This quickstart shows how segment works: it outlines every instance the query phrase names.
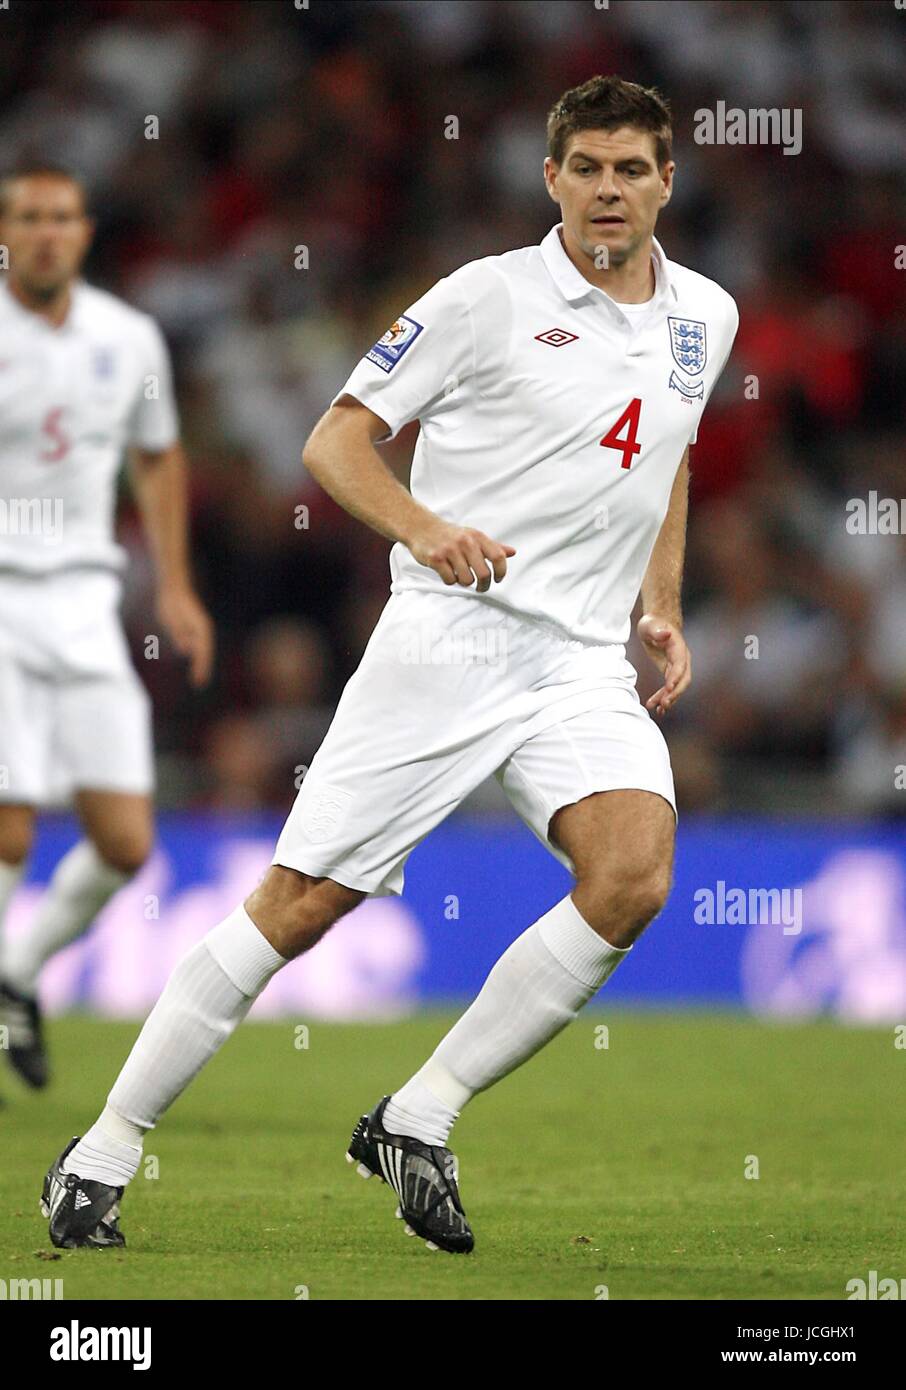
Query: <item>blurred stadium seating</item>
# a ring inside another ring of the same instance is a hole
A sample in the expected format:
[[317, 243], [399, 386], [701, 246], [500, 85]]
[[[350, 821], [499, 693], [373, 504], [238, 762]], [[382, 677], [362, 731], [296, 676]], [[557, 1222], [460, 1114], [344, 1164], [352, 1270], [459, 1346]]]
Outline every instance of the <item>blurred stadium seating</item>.
[[[138, 665], [155, 701], [160, 805], [169, 810], [285, 813], [389, 591], [386, 543], [346, 516], [306, 476], [298, 458], [307, 434], [363, 351], [432, 282], [466, 260], [538, 241], [558, 217], [541, 181], [545, 111], [560, 91], [600, 71], [659, 86], [674, 106], [677, 172], [674, 198], [657, 231], [668, 255], [718, 280], [738, 299], [741, 321], [736, 348], [695, 445], [685, 604], [695, 683], [667, 724], [681, 813], [903, 819], [906, 790], [894, 790], [894, 767], [906, 763], [906, 535], [853, 537], [846, 528], [848, 498], [906, 495], [906, 269], [895, 268], [906, 208], [904, 16], [890, 3], [624, 3], [600, 10], [588, 0], [381, 0], [300, 6], [278, 0], [84, 0], [77, 6], [31, 0], [0, 15], [0, 112], [7, 160], [36, 155], [67, 163], [87, 178], [99, 227], [87, 277], [155, 314], [172, 344], [190, 464], [195, 566], [220, 637], [217, 679], [203, 696], [189, 690], [174, 654], [141, 660], [152, 596], [150, 560], [128, 495], [120, 522], [131, 559], [124, 615]], [[699, 146], [693, 139], [694, 112], [717, 102], [802, 109], [803, 149], [793, 158], [775, 146]], [[658, 685], [656, 673], [634, 639], [629, 649], [644, 700]], [[405, 479], [417, 427], [409, 426], [385, 454]], [[505, 805], [494, 782], [474, 795], [469, 809], [492, 812]], [[758, 661], [739, 659], [749, 634], [759, 635]], [[448, 114], [459, 116], [459, 138], [442, 138]], [[159, 139], [144, 138], [147, 116], [159, 117]], [[299, 245], [309, 248], [308, 269], [294, 267]], [[300, 503], [309, 508], [307, 528], [294, 524]]]

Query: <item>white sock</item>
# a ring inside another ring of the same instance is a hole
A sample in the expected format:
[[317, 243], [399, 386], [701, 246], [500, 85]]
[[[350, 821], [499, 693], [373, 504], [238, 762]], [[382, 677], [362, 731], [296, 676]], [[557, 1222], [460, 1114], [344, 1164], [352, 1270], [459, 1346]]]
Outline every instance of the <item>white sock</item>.
[[125, 1120], [108, 1104], [99, 1118], [84, 1135], [65, 1161], [63, 1167], [63, 1172], [76, 1172], [84, 1178], [102, 1182], [114, 1187], [126, 1185], [134, 1176], [141, 1160], [143, 1131]]
[[470, 1099], [470, 1093], [432, 1056], [408, 1082], [392, 1095], [385, 1110], [383, 1120], [384, 1127], [391, 1133], [412, 1136], [427, 1144], [444, 1146], [463, 1105]]
[[7, 908], [10, 900], [24, 874], [26, 866], [26, 861], [15, 864], [0, 860], [0, 977], [5, 977], [5, 966], [6, 954], [9, 948], [4, 943], [2, 928]]
[[[241, 904], [184, 957], [174, 970], [158, 1002], [152, 1010], [109, 1095], [107, 1109], [67, 1158], [64, 1170], [108, 1183], [111, 1165], [119, 1165], [116, 1186], [131, 1179], [141, 1158], [141, 1139], [237, 1027], [273, 975], [287, 962], [262, 935]], [[138, 1145], [133, 1156], [122, 1154], [123, 1141]], [[112, 1135], [117, 1118], [121, 1125]]]
[[444, 1038], [423, 1068], [399, 1091], [394, 1093], [384, 1113], [384, 1125], [390, 1132], [411, 1135], [429, 1144], [444, 1145], [461, 1109], [474, 1094], [489, 1087], [523, 1063], [573, 1020], [631, 949], [613, 948], [588, 925], [568, 895], [520, 936], [496, 963], [475, 1001]]
[[130, 880], [132, 874], [113, 867], [104, 860], [90, 841], [82, 839], [60, 860], [28, 931], [9, 944], [4, 955], [3, 972], [10, 984], [21, 993], [34, 997], [41, 968], [49, 958], [83, 934], [109, 899]]

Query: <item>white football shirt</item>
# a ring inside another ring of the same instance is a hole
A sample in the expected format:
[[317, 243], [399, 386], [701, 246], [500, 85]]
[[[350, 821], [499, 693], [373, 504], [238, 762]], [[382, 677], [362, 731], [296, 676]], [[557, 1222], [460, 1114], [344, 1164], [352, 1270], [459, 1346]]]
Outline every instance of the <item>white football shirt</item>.
[[114, 541], [115, 484], [125, 445], [153, 451], [162, 450], [177, 442], [178, 428], [168, 350], [155, 321], [108, 293], [78, 281], [73, 287], [69, 315], [59, 328], [19, 304], [5, 283], [0, 284], [0, 569], [41, 572], [85, 565], [121, 570], [126, 554]]
[[420, 420], [409, 486], [415, 498], [447, 521], [476, 528], [516, 548], [503, 581], [485, 593], [447, 585], [398, 542], [390, 553], [392, 591], [420, 588], [500, 604], [591, 644], [626, 644], [631, 616], [686, 446], [694, 441], [704, 406], [729, 356], [739, 320], [735, 302], [717, 283], [666, 258], [657, 240], [652, 243], [656, 290], [647, 305], [622, 307], [582, 275], [563, 249], [558, 223], [539, 244], [472, 261], [441, 280], [410, 306], [356, 366], [334, 401], [349, 393], [387, 422], [391, 439], [408, 421]]

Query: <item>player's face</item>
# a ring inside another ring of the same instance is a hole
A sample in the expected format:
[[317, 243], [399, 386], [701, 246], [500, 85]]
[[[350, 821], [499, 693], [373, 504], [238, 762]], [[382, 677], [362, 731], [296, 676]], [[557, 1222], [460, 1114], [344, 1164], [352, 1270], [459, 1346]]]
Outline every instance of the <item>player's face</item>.
[[674, 165], [671, 160], [659, 171], [655, 155], [655, 136], [649, 132], [623, 127], [613, 131], [592, 129], [575, 133], [569, 139], [560, 166], [547, 157], [544, 169], [549, 194], [560, 205], [564, 229], [591, 259], [599, 246], [607, 247], [609, 266], [622, 265], [642, 248], [647, 248], [660, 210], [670, 198]]
[[85, 213], [80, 189], [66, 179], [49, 176], [33, 176], [14, 180], [9, 187], [5, 213], [0, 224], [3, 240], [9, 249], [10, 274], [29, 294], [37, 298], [50, 298], [59, 293], [77, 275], [90, 243], [93, 227]]

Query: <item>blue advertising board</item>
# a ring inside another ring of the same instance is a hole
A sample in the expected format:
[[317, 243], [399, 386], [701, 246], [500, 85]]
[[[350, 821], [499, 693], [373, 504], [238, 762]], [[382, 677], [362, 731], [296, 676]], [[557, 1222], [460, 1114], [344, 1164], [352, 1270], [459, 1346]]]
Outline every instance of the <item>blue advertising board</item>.
[[[825, 1013], [854, 1022], [906, 1022], [906, 838], [897, 825], [684, 817], [679, 826], [673, 889], [669, 901], [599, 997], [599, 1003], [664, 1007], [703, 1005], [793, 1017]], [[429, 1003], [468, 999], [476, 993], [494, 962], [516, 936], [571, 889], [571, 877], [519, 821], [457, 814], [433, 832], [409, 858], [404, 896], [369, 899], [335, 926], [314, 951], [278, 974], [254, 1010], [261, 1017], [389, 1018]], [[106, 906], [91, 933], [50, 962], [42, 980], [42, 994], [51, 1013], [79, 1007], [116, 1017], [143, 1017], [181, 956], [250, 892], [268, 867], [281, 823], [278, 819], [162, 815], [156, 849], [141, 873]], [[12, 901], [6, 930], [24, 933], [58, 858], [78, 837], [75, 821], [60, 817], [43, 820], [27, 878]]]

